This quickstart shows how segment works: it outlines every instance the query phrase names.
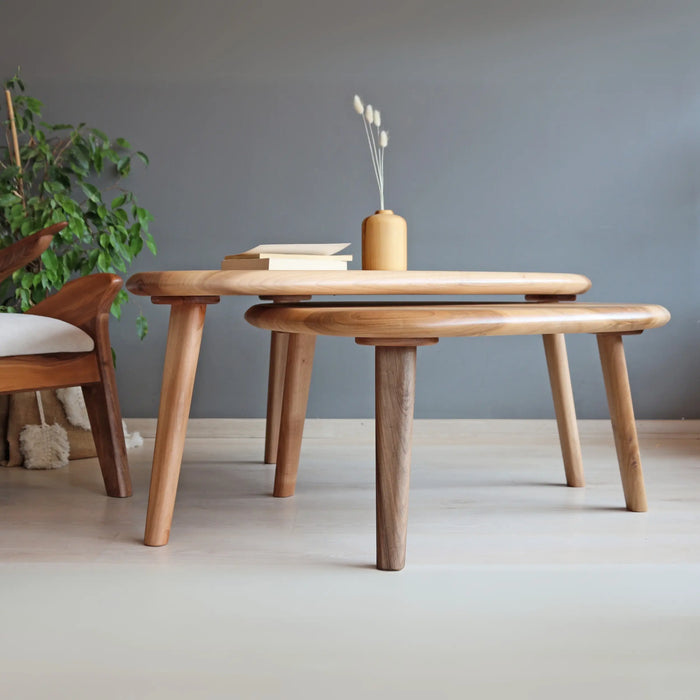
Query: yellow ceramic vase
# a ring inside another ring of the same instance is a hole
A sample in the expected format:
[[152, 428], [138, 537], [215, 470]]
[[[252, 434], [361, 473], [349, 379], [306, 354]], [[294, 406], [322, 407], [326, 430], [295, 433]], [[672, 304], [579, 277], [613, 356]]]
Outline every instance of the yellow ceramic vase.
[[379, 210], [362, 221], [362, 270], [407, 270], [407, 227], [406, 220], [391, 210]]

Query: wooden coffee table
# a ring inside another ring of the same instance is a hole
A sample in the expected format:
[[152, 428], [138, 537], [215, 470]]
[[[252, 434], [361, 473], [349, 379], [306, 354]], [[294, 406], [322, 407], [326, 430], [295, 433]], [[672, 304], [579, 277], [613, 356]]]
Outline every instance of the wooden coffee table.
[[[575, 274], [460, 271], [231, 271], [205, 270], [148, 272], [135, 274], [127, 282], [127, 289], [137, 295], [150, 296], [153, 303], [171, 306], [144, 542], [150, 546], [165, 546], [169, 538], [199, 352], [207, 305], [219, 302], [221, 296], [255, 296], [278, 302], [295, 302], [318, 296], [426, 295], [467, 296], [522, 296], [531, 301], [571, 301], [591, 287], [591, 281], [584, 276]], [[295, 403], [295, 414], [305, 414], [314, 348], [313, 342], [299, 343], [295, 339], [293, 356], [287, 364], [289, 333], [274, 331], [271, 344], [266, 441], [266, 461], [281, 463], [287, 474], [298, 460], [303, 424], [287, 425], [281, 436], [279, 430], [284, 382], [306, 387], [306, 393], [289, 394], [284, 400]], [[564, 337], [561, 333], [543, 336], [568, 484], [576, 487], [581, 468], [581, 456]], [[284, 485], [275, 485], [275, 495], [285, 496]], [[316, 337], [291, 335], [291, 339]]]
[[[290, 333], [288, 372], [290, 376], [285, 383], [282, 428], [301, 434], [306, 406], [295, 397], [308, 395], [308, 373], [290, 374], [294, 367], [305, 362], [304, 348], [312, 347], [316, 335], [354, 337], [357, 343], [375, 347], [375, 393], [377, 568], [392, 571], [403, 569], [405, 561], [417, 347], [433, 345], [444, 337], [475, 337], [543, 334], [546, 348], [557, 348], [557, 339], [568, 333], [596, 334], [597, 338], [627, 510], [635, 512], [647, 511], [647, 503], [622, 337], [665, 325], [671, 317], [665, 308], [649, 304], [553, 303], [457, 303], [423, 302], [259, 304], [248, 310], [245, 317], [252, 325], [266, 330]], [[299, 453], [296, 464], [277, 463], [275, 483], [287, 496], [294, 492]], [[573, 471], [567, 470], [567, 483], [574, 486], [584, 486], [583, 468], [578, 460]]]

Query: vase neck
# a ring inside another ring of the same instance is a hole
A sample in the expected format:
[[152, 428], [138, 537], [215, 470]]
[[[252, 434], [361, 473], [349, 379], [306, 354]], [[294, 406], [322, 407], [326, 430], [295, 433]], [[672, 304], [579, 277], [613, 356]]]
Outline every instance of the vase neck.
[[383, 209], [375, 211], [375, 214], [394, 214], [393, 210]]

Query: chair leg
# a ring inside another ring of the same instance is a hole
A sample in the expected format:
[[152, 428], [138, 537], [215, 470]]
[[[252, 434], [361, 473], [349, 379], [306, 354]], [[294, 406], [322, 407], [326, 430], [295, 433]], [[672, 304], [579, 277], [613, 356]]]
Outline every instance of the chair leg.
[[266, 422], [264, 463], [272, 464], [277, 462], [277, 452], [279, 440], [280, 423], [284, 386], [289, 334], [281, 332], [273, 331], [271, 335]]
[[376, 346], [375, 351], [375, 420], [376, 442], [376, 469], [377, 569], [392, 571], [401, 570], [405, 564], [409, 490], [411, 449], [415, 391], [416, 347], [392, 347]]
[[161, 546], [167, 544], [169, 538], [191, 402], [206, 310], [205, 303], [184, 302], [172, 304], [165, 358], [159, 411], [149, 495], [144, 543], [149, 546]]
[[82, 389], [107, 495], [111, 497], [128, 497], [132, 495], [132, 487], [128, 463], [115, 375], [108, 330], [108, 316], [105, 314], [96, 321], [96, 350], [98, 366], [101, 382], [96, 384], [83, 385]]
[[613, 429], [618, 460], [627, 509], [636, 512], [647, 512], [647, 503], [631, 395], [622, 337], [617, 334], [599, 334], [597, 338], [610, 415]]
[[276, 470], [273, 494], [276, 497], [289, 497], [294, 494], [299, 463], [300, 454], [315, 348], [316, 336], [307, 334], [289, 334], [288, 348], [281, 416]]
[[567, 485], [571, 487], [583, 487], [585, 483], [579, 435], [565, 341], [565, 336], [561, 334], [542, 335], [543, 340], [558, 429]]

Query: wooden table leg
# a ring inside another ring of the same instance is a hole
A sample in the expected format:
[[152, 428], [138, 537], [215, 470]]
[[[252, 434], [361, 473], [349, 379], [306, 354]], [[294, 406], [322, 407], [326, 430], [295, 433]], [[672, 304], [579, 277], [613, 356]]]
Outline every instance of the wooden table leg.
[[376, 346], [375, 351], [376, 487], [377, 549], [377, 569], [391, 571], [401, 570], [405, 564], [411, 452], [415, 388], [416, 360], [416, 347], [392, 347]]
[[172, 301], [164, 367], [158, 420], [151, 477], [144, 543], [150, 546], [161, 546], [167, 544], [169, 538], [195, 377], [207, 304], [214, 302], [196, 298], [192, 301], [186, 299]]
[[266, 423], [264, 463], [269, 464], [276, 463], [279, 438], [280, 424], [287, 357], [289, 334], [272, 330], [271, 334]]
[[279, 436], [279, 443], [277, 453], [277, 462], [273, 494], [276, 497], [289, 497], [294, 494], [299, 463], [300, 454], [315, 348], [316, 336], [308, 334], [290, 334], [289, 336]]
[[571, 487], [583, 487], [585, 483], [579, 435], [565, 341], [565, 336], [561, 334], [542, 335], [546, 358], [558, 429], [567, 485]]
[[647, 512], [647, 503], [631, 395], [622, 337], [618, 334], [598, 334], [597, 338], [613, 431], [627, 509], [636, 512]]

